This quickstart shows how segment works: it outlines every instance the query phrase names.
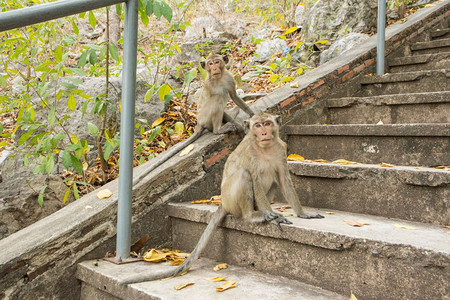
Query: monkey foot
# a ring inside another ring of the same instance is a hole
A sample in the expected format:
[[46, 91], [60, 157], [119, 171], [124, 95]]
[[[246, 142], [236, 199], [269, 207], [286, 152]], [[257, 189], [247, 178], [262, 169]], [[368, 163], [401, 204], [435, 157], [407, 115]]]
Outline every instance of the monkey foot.
[[319, 214], [303, 214], [298, 217], [305, 219], [311, 219], [316, 218], [320, 219], [325, 217], [324, 216]]
[[293, 224], [292, 222], [283, 216], [279, 217], [271, 221], [271, 223], [275, 224], [280, 231], [284, 231], [283, 230], [280, 224]]

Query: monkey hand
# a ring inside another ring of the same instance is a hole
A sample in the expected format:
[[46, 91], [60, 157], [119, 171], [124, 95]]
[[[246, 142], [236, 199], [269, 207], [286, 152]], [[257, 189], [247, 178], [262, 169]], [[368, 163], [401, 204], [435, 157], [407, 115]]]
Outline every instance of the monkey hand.
[[320, 219], [325, 217], [324, 216], [319, 214], [301, 214], [297, 217], [305, 219], [311, 219], [316, 218]]

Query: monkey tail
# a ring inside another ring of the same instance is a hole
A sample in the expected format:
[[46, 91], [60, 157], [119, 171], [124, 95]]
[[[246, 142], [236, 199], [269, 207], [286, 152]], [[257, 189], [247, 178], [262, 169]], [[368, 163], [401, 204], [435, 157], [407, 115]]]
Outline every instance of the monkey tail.
[[173, 156], [192, 143], [200, 137], [204, 130], [201, 126], [199, 129], [194, 132], [194, 134], [187, 139], [177, 144], [170, 148], [160, 155], [152, 160], [151, 159], [151, 164], [144, 173], [143, 173], [137, 178], [133, 181], [133, 186], [140, 182], [144, 178], [152, 171]]
[[157, 273], [135, 275], [124, 279], [118, 282], [122, 285], [160, 279], [177, 276], [188, 270], [192, 263], [197, 259], [204, 249], [210, 239], [212, 234], [216, 228], [222, 221], [227, 214], [224, 208], [220, 205], [210, 221], [207, 226], [195, 248], [184, 262], [174, 270], [165, 271]]

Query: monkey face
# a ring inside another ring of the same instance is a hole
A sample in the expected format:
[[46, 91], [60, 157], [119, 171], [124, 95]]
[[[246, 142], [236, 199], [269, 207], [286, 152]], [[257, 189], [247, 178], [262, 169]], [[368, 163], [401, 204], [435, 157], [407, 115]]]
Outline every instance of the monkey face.
[[206, 66], [207, 64], [207, 69], [210, 73], [211, 76], [219, 76], [222, 74], [223, 66], [223, 61], [220, 59], [210, 59], [212, 60], [208, 60]]
[[252, 129], [256, 136], [258, 143], [263, 146], [268, 144], [272, 141], [274, 137], [273, 133], [274, 127], [274, 123], [270, 120], [266, 120], [259, 122], [255, 122], [252, 127]]

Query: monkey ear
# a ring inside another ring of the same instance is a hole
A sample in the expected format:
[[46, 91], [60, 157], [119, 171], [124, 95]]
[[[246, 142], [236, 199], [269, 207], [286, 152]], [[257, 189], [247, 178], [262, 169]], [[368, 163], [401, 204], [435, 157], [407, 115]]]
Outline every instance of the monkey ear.
[[250, 130], [250, 124], [249, 120], [244, 120], [243, 124], [244, 126], [244, 131], [246, 135]]
[[278, 126], [281, 126], [281, 121], [282, 123], [281, 116], [279, 115], [275, 115], [274, 118], [275, 116], [275, 120]]
[[228, 56], [227, 55], [223, 55], [222, 58], [226, 66], [228, 64], [229, 60]]
[[204, 60], [202, 61], [200, 61], [200, 66], [204, 69], [206, 69], [206, 61]]

